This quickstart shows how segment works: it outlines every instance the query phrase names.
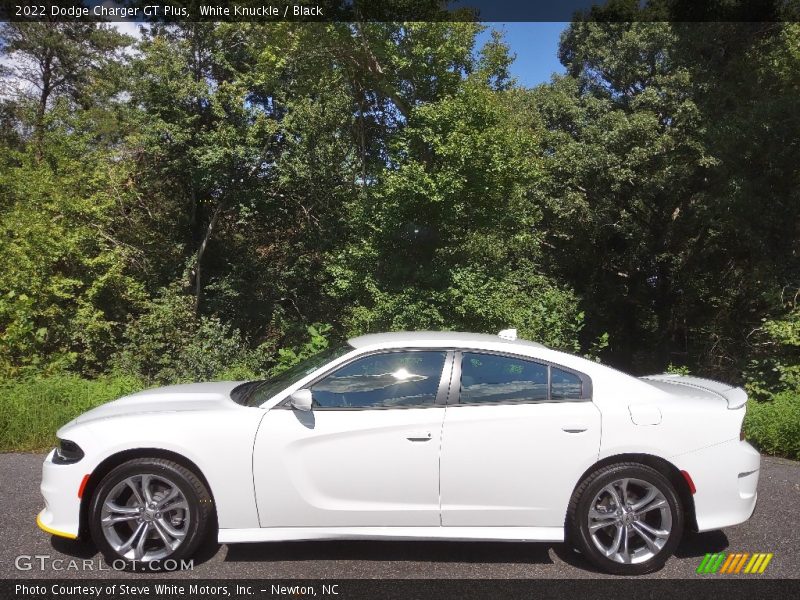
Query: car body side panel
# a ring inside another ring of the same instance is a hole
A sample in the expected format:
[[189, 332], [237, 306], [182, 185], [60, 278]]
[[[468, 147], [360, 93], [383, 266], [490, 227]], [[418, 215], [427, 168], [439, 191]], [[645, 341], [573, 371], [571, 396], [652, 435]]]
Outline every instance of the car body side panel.
[[528, 541], [564, 542], [564, 530], [562, 526], [556, 527], [440, 527], [385, 526], [387, 527], [266, 527], [258, 529], [235, 529], [219, 530], [219, 543], [236, 543], [282, 541], [309, 540], [435, 540]]
[[440, 522], [439, 505], [439, 453], [445, 406], [432, 406], [427, 408], [371, 410], [317, 410], [306, 412], [281, 408], [270, 410], [262, 422], [254, 447], [253, 475], [262, 527], [438, 526]]
[[83, 460], [71, 465], [53, 464], [50, 456], [43, 465], [42, 493], [50, 510], [41, 518], [48, 521], [54, 529], [77, 533], [80, 502], [76, 493], [85, 474], [91, 474], [104, 460], [123, 451], [147, 448], [168, 451], [184, 457], [197, 465], [208, 483], [216, 504], [220, 527], [242, 528], [259, 527], [252, 476], [252, 448], [258, 426], [265, 413], [262, 409], [241, 407], [231, 403], [233, 410], [180, 411], [151, 414], [127, 415], [123, 418], [107, 418], [65, 426], [58, 432], [59, 438], [72, 440], [82, 448], [85, 454]]
[[679, 470], [684, 470], [690, 474], [696, 487], [694, 499], [698, 531], [710, 531], [739, 524], [747, 520], [753, 513], [757, 500], [757, 487], [760, 471], [760, 455], [749, 443], [736, 439], [679, 456], [671, 457], [671, 461]]
[[457, 405], [448, 407], [445, 419], [441, 458], [441, 491], [442, 525], [447, 527], [470, 526], [502, 527], [507, 526], [563, 527], [568, 502], [580, 475], [596, 461], [600, 442], [600, 414], [595, 405], [588, 401], [567, 401], [492, 405]]
[[[755, 489], [758, 481], [759, 455], [748, 443], [739, 441], [739, 433], [745, 413], [745, 407], [729, 409], [725, 398], [710, 392], [683, 386], [658, 386], [665, 393], [661, 399], [645, 402], [635, 399], [601, 401], [603, 413], [603, 430], [600, 459], [626, 454], [647, 454], [661, 458], [689, 474], [697, 490], [693, 498], [697, 525], [701, 532], [737, 524], [747, 520], [752, 513], [756, 500]], [[657, 410], [661, 418], [658, 424], [636, 424], [632, 415], [645, 413], [644, 409]]]
[[[606, 399], [601, 402], [597, 396], [603, 416], [603, 429], [600, 455], [601, 459], [618, 454], [631, 453], [644, 453], [653, 454], [664, 458], [694, 451], [738, 438], [745, 409], [727, 409], [725, 399], [663, 394], [662, 399], [643, 401], [636, 398], [620, 398], [616, 401]], [[636, 419], [637, 415], [659, 414], [658, 424], [640, 424], [649, 422]], [[607, 393], [601, 388], [600, 394]]]

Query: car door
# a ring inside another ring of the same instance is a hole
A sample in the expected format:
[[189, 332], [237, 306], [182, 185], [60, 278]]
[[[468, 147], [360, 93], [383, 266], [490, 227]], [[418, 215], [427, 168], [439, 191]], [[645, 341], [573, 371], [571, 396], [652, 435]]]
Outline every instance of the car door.
[[280, 405], [266, 414], [256, 436], [253, 464], [257, 504], [261, 527], [436, 526], [440, 524], [439, 487], [439, 449], [453, 354], [443, 350], [404, 350], [360, 356], [307, 386], [312, 392], [312, 411], [304, 412]]
[[597, 460], [600, 441], [600, 412], [590, 399], [591, 382], [584, 376], [566, 369], [521, 357], [478, 352], [457, 353], [454, 364], [452, 390], [444, 425], [441, 462], [441, 490], [442, 524], [446, 526], [500, 526], [563, 527], [568, 502], [579, 476]]

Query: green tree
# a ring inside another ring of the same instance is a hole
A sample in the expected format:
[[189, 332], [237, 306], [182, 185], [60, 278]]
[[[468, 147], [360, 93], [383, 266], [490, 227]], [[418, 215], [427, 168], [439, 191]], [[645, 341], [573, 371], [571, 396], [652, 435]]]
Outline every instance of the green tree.
[[[763, 315], [777, 308], [777, 292], [796, 278], [798, 209], [792, 139], [798, 139], [796, 111], [791, 110], [797, 83], [795, 65], [797, 34], [794, 25], [708, 24], [574, 22], [562, 38], [560, 54], [569, 75], [531, 92], [531, 110], [542, 116], [548, 132], [541, 147], [550, 177], [538, 191], [547, 201], [546, 219], [551, 262], [583, 298], [587, 315], [586, 340], [608, 330], [611, 342], [605, 357], [621, 367], [642, 371], [660, 370], [670, 363], [687, 365], [694, 371], [731, 380], [739, 378], [748, 358], [746, 337]], [[782, 122], [782, 144], [765, 131], [775, 122]]]
[[36, 157], [42, 159], [45, 149], [45, 135], [48, 124], [47, 113], [57, 99], [64, 98], [80, 108], [86, 109], [106, 101], [116, 90], [114, 86], [122, 49], [133, 40], [109, 26], [82, 22], [11, 22], [0, 25], [0, 52], [12, 58], [3, 72], [6, 93], [15, 95], [19, 101], [31, 106], [33, 115], [30, 119], [34, 132], [33, 141]]
[[3, 25], [4, 53], [12, 56], [5, 83], [14, 84], [5, 100], [10, 131], [0, 146], [0, 255], [3, 265], [0, 276], [0, 373], [11, 376], [70, 366], [91, 374], [102, 370], [113, 349], [128, 311], [142, 299], [142, 289], [127, 270], [136, 253], [109, 233], [119, 185], [111, 145], [119, 139], [117, 111], [112, 98], [119, 90], [112, 76], [126, 38], [97, 24], [16, 23]]
[[[354, 306], [345, 313], [344, 326], [348, 333], [393, 329], [460, 329], [489, 331], [516, 325], [522, 334], [562, 348], [574, 348], [580, 321], [572, 294], [546, 275], [539, 265], [541, 253], [540, 208], [527, 192], [538, 181], [540, 166], [536, 158], [535, 137], [525, 132], [519, 93], [509, 87], [505, 75], [509, 60], [506, 48], [495, 38], [455, 91], [416, 106], [389, 146], [388, 167], [347, 207], [351, 229], [349, 243], [332, 258], [330, 293], [344, 304]], [[470, 53], [470, 45], [459, 47], [465, 58]]]

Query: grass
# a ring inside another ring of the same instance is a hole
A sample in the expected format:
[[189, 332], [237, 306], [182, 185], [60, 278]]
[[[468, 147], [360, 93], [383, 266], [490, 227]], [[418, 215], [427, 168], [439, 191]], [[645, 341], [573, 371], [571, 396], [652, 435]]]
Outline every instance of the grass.
[[771, 400], [764, 402], [752, 402], [748, 403], [745, 425], [745, 430], [747, 438], [764, 453], [800, 460], [800, 390], [779, 392], [773, 396]]
[[40, 451], [54, 446], [57, 429], [85, 411], [104, 403], [141, 389], [143, 385], [135, 378], [123, 376], [111, 376], [90, 380], [71, 375], [59, 375], [50, 377], [24, 380], [0, 381], [0, 452]]

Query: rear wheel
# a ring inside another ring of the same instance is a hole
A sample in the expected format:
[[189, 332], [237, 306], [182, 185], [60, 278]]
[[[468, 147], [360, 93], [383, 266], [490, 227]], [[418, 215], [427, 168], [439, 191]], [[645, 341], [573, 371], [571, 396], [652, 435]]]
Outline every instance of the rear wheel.
[[208, 531], [212, 505], [209, 492], [196, 474], [182, 465], [165, 459], [144, 458], [129, 461], [115, 468], [103, 478], [92, 497], [89, 514], [89, 525], [94, 542], [112, 564], [118, 564], [121, 559], [129, 568], [147, 564], [152, 568], [170, 568], [164, 561], [185, 559], [193, 553]]
[[674, 488], [667, 478], [651, 467], [634, 463], [621, 463], [600, 468], [585, 478], [574, 493], [568, 512], [568, 528], [576, 546], [587, 558], [602, 570], [619, 575], [637, 575], [660, 569], [679, 543], [684, 528], [684, 512]]

